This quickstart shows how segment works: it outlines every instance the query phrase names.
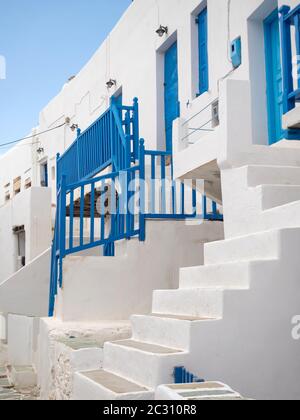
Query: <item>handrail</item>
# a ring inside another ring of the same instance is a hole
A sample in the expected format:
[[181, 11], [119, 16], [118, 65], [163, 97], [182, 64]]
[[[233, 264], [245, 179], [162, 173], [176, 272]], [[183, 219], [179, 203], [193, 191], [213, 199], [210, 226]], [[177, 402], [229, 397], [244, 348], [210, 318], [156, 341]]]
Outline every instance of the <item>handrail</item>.
[[[173, 155], [169, 152], [163, 151], [145, 150], [144, 140], [140, 140], [137, 148], [136, 137], [138, 133], [137, 110], [138, 103], [135, 99], [133, 107], [118, 106], [112, 101], [110, 109], [104, 114], [105, 125], [109, 116], [109, 128], [104, 126], [108, 131], [104, 137], [102, 131], [99, 137], [109, 139], [112, 172], [86, 179], [79, 170], [78, 179], [74, 179], [74, 172], [69, 160], [69, 153], [74, 153], [72, 147], [76, 147], [79, 165], [82, 160], [89, 159], [89, 170], [100, 167], [97, 159], [91, 157], [95, 151], [94, 142], [96, 125], [92, 124], [87, 130], [78, 136], [77, 140], [65, 154], [57, 159], [58, 170], [56, 223], [52, 249], [49, 315], [53, 314], [58, 287], [63, 287], [63, 261], [66, 256], [93, 248], [103, 246], [105, 256], [114, 256], [114, 242], [138, 236], [141, 242], [145, 240], [145, 219], [159, 219], [182, 220], [189, 218], [202, 217], [211, 220], [222, 220], [217, 210], [217, 205], [213, 203], [213, 213], [208, 213], [206, 199], [203, 203], [203, 207], [198, 213], [197, 204], [197, 192], [191, 184], [188, 188], [184, 183], [175, 181], [173, 175]], [[75, 220], [79, 221], [79, 237], [75, 236]], [[86, 145], [86, 150], [78, 146], [82, 138]], [[150, 159], [150, 179], [148, 171], [148, 159]], [[132, 200], [134, 195], [138, 195], [139, 200]], [[122, 112], [127, 112], [123, 121]], [[150, 189], [146, 185], [150, 180]], [[67, 173], [61, 170], [63, 166]]]
[[[138, 101], [136, 97], [133, 102], [133, 106], [117, 106], [113, 97], [110, 106], [98, 119], [82, 132], [78, 130], [77, 137], [73, 143], [57, 160], [57, 179], [59, 183], [64, 174], [67, 178], [67, 184], [76, 183], [91, 178], [112, 165], [114, 170], [120, 170], [130, 166], [130, 161], [136, 161], [137, 157], [137, 141], [139, 133], [138, 118]], [[122, 115], [125, 110], [129, 117], [124, 123]], [[132, 149], [131, 156], [127, 159], [128, 151]], [[126, 133], [124, 133], [123, 126], [125, 126]]]
[[211, 101], [203, 108], [187, 120], [182, 124], [182, 127], [186, 125], [195, 118], [219, 100], [219, 98], [215, 98], [215, 99]]

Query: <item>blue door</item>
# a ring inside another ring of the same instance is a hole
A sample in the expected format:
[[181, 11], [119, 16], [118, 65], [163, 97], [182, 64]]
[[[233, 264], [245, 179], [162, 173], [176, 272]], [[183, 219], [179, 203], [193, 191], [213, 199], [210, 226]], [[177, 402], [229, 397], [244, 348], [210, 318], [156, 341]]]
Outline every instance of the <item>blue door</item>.
[[166, 149], [168, 152], [172, 152], [173, 124], [173, 121], [179, 117], [180, 113], [180, 108], [178, 94], [178, 56], [177, 41], [165, 52], [165, 92], [164, 96], [165, 102], [165, 118], [166, 140]]
[[209, 85], [208, 59], [208, 34], [207, 11], [207, 7], [199, 15], [197, 20], [198, 26], [198, 34], [199, 38], [198, 42], [199, 50], [199, 93], [200, 95], [208, 91]]
[[275, 10], [265, 21], [264, 25], [265, 27], [265, 41], [266, 63], [267, 93], [268, 119], [269, 139], [269, 143], [273, 144], [279, 141], [283, 138], [282, 120], [283, 112], [283, 84], [281, 60], [279, 23], [278, 10]]

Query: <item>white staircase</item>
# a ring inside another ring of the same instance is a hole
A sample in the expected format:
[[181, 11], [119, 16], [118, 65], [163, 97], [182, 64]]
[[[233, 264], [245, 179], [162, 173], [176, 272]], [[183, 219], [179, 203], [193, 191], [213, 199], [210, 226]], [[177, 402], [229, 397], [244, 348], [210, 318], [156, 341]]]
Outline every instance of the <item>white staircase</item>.
[[[291, 318], [300, 312], [300, 166], [259, 166], [252, 165], [227, 171], [224, 177], [224, 198], [225, 222], [232, 238], [205, 245], [205, 266], [180, 269], [180, 286], [178, 290], [160, 290], [153, 293], [152, 315], [132, 316], [133, 336], [131, 340], [104, 344], [104, 370], [91, 374], [85, 372], [76, 374], [75, 382], [74, 399], [80, 399], [80, 390], [88, 380], [90, 393], [96, 399], [104, 399], [108, 396], [112, 399], [141, 399], [153, 397], [156, 386], [173, 382], [172, 373], [175, 366], [184, 366], [193, 373], [208, 380], [220, 380], [232, 386], [251, 398], [283, 399], [300, 398], [300, 369], [299, 344], [294, 342], [291, 336]], [[284, 156], [289, 156], [290, 162], [286, 165], [294, 164], [291, 154], [284, 150]]]

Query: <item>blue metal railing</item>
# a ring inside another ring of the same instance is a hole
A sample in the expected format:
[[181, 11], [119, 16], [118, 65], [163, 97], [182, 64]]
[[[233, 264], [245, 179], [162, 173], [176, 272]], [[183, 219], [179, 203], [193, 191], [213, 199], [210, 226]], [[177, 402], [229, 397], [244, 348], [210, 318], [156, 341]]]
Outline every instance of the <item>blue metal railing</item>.
[[204, 379], [200, 379], [200, 378], [193, 374], [188, 371], [183, 367], [175, 367], [173, 372], [174, 382], [176, 384], [196, 383], [204, 383], [205, 381]]
[[[197, 193], [193, 185], [174, 181], [172, 155], [167, 152], [145, 150], [144, 140], [138, 140], [138, 103], [135, 99], [133, 107], [117, 107], [113, 101], [109, 110], [95, 123], [79, 136], [65, 154], [57, 159], [57, 209], [55, 231], [52, 249], [49, 315], [53, 314], [58, 287], [62, 287], [63, 279], [63, 261], [66, 256], [97, 247], [103, 247], [103, 256], [114, 256], [114, 245], [116, 241], [138, 236], [141, 242], [145, 240], [145, 219], [182, 219], [199, 217], [210, 220], [223, 220], [222, 216], [218, 211], [216, 203], [212, 203], [212, 212], [208, 212], [207, 199], [203, 201], [199, 211]], [[108, 164], [112, 166], [112, 172], [105, 175], [94, 177], [100, 170], [105, 168]], [[75, 156], [79, 166], [70, 164]], [[93, 153], [98, 153], [98, 158], [93, 157]]]
[[[289, 6], [282, 6], [279, 11], [280, 15], [281, 42], [282, 54], [283, 78], [283, 112], [284, 114], [295, 108], [296, 102], [300, 102], [300, 5], [292, 10]], [[293, 52], [292, 45], [295, 43], [296, 49], [295, 53], [297, 57], [297, 79], [297, 85], [294, 87], [293, 72]], [[291, 28], [295, 27], [295, 41], [292, 41], [292, 33]]]
[[[131, 161], [135, 162], [137, 158], [139, 133], [138, 116], [138, 100], [135, 98], [132, 106], [118, 106], [112, 97], [110, 108], [95, 121], [92, 125], [82, 132], [78, 131], [78, 135], [75, 141], [62, 156], [58, 157], [57, 166], [57, 179], [60, 181], [63, 175], [65, 175], [67, 184], [75, 183], [87, 179], [91, 178], [99, 173], [112, 164], [114, 171], [121, 170], [129, 167]], [[123, 113], [125, 116], [123, 120]]]

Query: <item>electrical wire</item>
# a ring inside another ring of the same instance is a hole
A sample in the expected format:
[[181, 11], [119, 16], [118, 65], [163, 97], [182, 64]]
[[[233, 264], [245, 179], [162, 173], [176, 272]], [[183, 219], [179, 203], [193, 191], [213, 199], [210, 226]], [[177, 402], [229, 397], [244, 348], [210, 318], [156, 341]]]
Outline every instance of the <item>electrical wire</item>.
[[[20, 142], [25, 140], [29, 140], [35, 137], [42, 135], [60, 128], [66, 125], [66, 122], [64, 122], [64, 123], [50, 129], [43, 131], [39, 133], [34, 134], [30, 136], [24, 137], [17, 140], [11, 141], [6, 143], [0, 144], [0, 148], [6, 147], [11, 145], [16, 144]], [[30, 145], [32, 144], [27, 144]]]

